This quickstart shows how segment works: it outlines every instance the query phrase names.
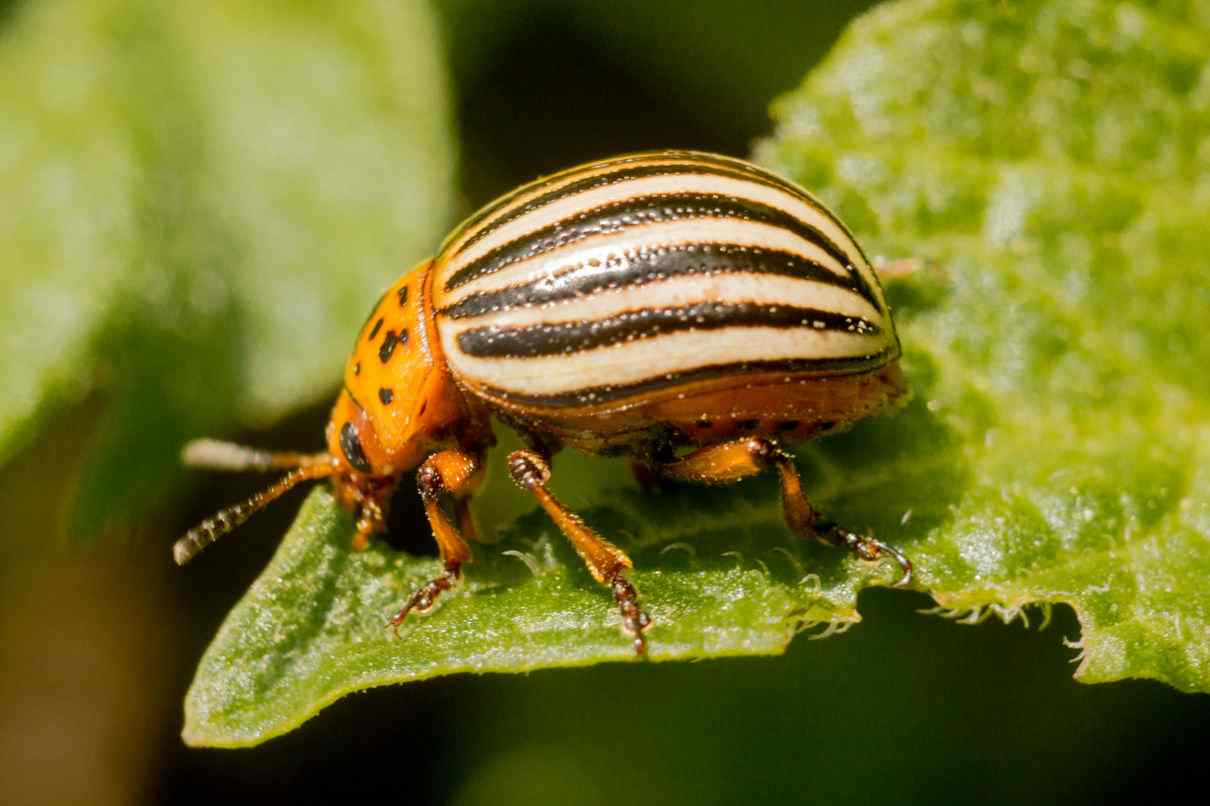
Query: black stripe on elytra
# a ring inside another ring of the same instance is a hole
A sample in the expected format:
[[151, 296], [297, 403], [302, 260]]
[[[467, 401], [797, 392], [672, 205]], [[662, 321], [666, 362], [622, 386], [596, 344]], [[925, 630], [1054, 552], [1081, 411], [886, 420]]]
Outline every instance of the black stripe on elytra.
[[836, 218], [827, 207], [801, 186], [757, 165], [740, 160], [719, 155], [701, 154], [697, 159], [721, 168], [728, 168], [744, 172], [749, 179], [779, 189], [804, 201], [830, 218]]
[[450, 259], [460, 254], [505, 225], [555, 202], [586, 192], [635, 180], [659, 176], [696, 175], [735, 179], [762, 185], [790, 194], [829, 215], [827, 211], [816, 201], [798, 189], [771, 175], [746, 169], [742, 166], [714, 159], [709, 160], [678, 155], [669, 155], [666, 159], [683, 159], [689, 162], [666, 164], [641, 164], [602, 174], [590, 175], [518, 204], [474, 233], [461, 244]]
[[439, 315], [455, 318], [469, 318], [517, 307], [543, 305], [587, 296], [599, 291], [640, 286], [686, 276], [711, 276], [719, 274], [757, 274], [781, 276], [818, 282], [861, 293], [851, 275], [841, 276], [802, 255], [755, 246], [722, 243], [694, 242], [625, 252], [603, 261], [600, 266], [587, 267], [580, 263], [533, 281], [492, 291], [476, 293], [438, 311]]
[[563, 180], [580, 173], [586, 173], [604, 168], [619, 167], [630, 164], [648, 162], [657, 159], [671, 159], [682, 158], [683, 152], [651, 152], [632, 154], [578, 166], [533, 180], [489, 202], [459, 224], [447, 239], [446, 243], [454, 241], [458, 235], [474, 228], [492, 215], [514, 203], [517, 198], [542, 186]]
[[626, 384], [588, 387], [552, 394], [532, 395], [486, 386], [476, 391], [481, 395], [521, 405], [558, 408], [588, 406], [611, 403], [635, 396], [648, 396], [663, 390], [693, 383], [721, 378], [766, 373], [785, 373], [789, 375], [804, 373], [820, 376], [850, 375], [875, 369], [899, 357], [899, 345], [893, 343], [878, 353], [841, 358], [793, 359], [766, 361], [751, 361], [709, 365], [673, 373], [662, 373], [650, 378]]
[[686, 193], [682, 194], [656, 194], [627, 199], [577, 213], [494, 249], [454, 273], [445, 283], [447, 291], [503, 269], [516, 262], [541, 256], [593, 236], [614, 233], [650, 224], [699, 218], [727, 218], [770, 225], [792, 232], [817, 246], [848, 270], [860, 294], [878, 309], [877, 298], [853, 265], [849, 255], [814, 227], [783, 210], [759, 202], [721, 194]]
[[493, 326], [470, 329], [458, 335], [457, 344], [463, 353], [478, 358], [531, 358], [568, 354], [686, 331], [721, 329], [731, 327], [801, 328], [877, 336], [882, 330], [866, 319], [813, 308], [751, 303], [704, 302], [690, 305], [658, 308], [640, 308], [602, 319], [546, 323], [520, 327], [504, 328]]

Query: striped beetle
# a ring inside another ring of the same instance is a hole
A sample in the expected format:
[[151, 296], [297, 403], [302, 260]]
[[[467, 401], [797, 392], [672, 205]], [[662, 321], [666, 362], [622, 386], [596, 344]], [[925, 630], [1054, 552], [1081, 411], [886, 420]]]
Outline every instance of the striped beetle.
[[457, 227], [433, 257], [408, 272], [380, 298], [360, 332], [327, 428], [328, 451], [314, 454], [270, 453], [209, 440], [194, 441], [185, 451], [186, 463], [220, 469], [288, 469], [276, 484], [198, 525], [173, 546], [180, 565], [302, 480], [331, 477], [338, 499], [356, 515], [355, 548], [385, 528], [387, 506], [403, 474], [416, 468], [420, 496], [444, 564], [443, 573], [416, 591], [388, 624], [397, 628], [412, 611], [426, 611], [459, 580], [475, 532], [467, 503], [481, 480], [486, 449], [493, 445], [491, 414], [515, 428], [529, 446], [506, 457], [511, 480], [534, 497], [571, 542], [596, 580], [610, 588], [636, 652], [643, 654], [650, 620], [625, 574], [632, 560], [555, 499], [548, 490], [551, 455], [564, 445], [594, 454], [629, 455], [640, 483], [663, 479], [722, 484], [771, 470], [779, 475], [786, 522], [795, 534], [846, 548], [868, 561], [890, 554], [903, 570], [898, 585], [909, 582], [913, 567], [900, 550], [829, 523], [807, 502], [794, 463], [780, 445], [834, 431], [906, 399], [899, 344], [877, 276], [847, 228], [803, 189], [747, 162], [701, 152], [663, 151], [624, 156], [577, 167], [530, 183], [488, 205]]

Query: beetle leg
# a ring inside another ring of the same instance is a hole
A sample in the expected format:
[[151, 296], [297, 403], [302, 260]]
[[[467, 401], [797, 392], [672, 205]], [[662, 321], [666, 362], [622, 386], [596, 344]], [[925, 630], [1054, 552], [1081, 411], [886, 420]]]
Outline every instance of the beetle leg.
[[[417, 479], [418, 490], [444, 565], [443, 573], [414, 592], [403, 608], [388, 622], [388, 626], [398, 628], [412, 611], [425, 612], [431, 609], [441, 594], [451, 589], [461, 578], [461, 565], [471, 560], [470, 549], [459, 530], [441, 508], [440, 497], [446, 493], [465, 498], [481, 481], [482, 457], [455, 450], [445, 450], [432, 455], [418, 468]], [[469, 521], [469, 516], [465, 517], [459, 512], [459, 521]]]
[[465, 540], [479, 541], [479, 531], [469, 505], [471, 498], [471, 494], [465, 494], [457, 497], [454, 506], [454, 513], [458, 529]]
[[661, 474], [674, 479], [713, 484], [731, 483], [772, 468], [779, 474], [783, 507], [787, 524], [798, 535], [848, 549], [863, 559], [872, 561], [889, 554], [902, 568], [902, 577], [894, 584], [901, 587], [911, 582], [913, 565], [901, 551], [878, 540], [854, 533], [822, 519], [821, 514], [810, 505], [802, 488], [801, 479], [790, 455], [771, 439], [760, 437], [747, 437], [702, 448], [659, 468]]
[[333, 483], [334, 491], [339, 502], [348, 509], [356, 513], [356, 526], [352, 544], [353, 550], [362, 551], [367, 550], [371, 536], [377, 533], [385, 532], [388, 507], [397, 485], [394, 480], [379, 477], [354, 479], [338, 476]]
[[[464, 478], [459, 476], [460, 482], [456, 488], [448, 491], [454, 496], [453, 507], [453, 519], [459, 533], [464, 540], [479, 541], [479, 530], [470, 506], [471, 498], [483, 486], [485, 466], [481, 454], [470, 454], [463, 452], [447, 451], [447, 453], [457, 453], [461, 458], [457, 461], [463, 461], [469, 456], [473, 465], [469, 470], [469, 475]], [[453, 473], [465, 472], [457, 469]]]
[[370, 538], [377, 532], [384, 531], [385, 527], [385, 513], [377, 501], [367, 500], [362, 502], [360, 511], [356, 524], [356, 529], [352, 544], [355, 551], [365, 551], [368, 547]]
[[569, 540], [596, 581], [611, 588], [623, 620], [623, 628], [633, 639], [635, 653], [642, 656], [646, 651], [646, 640], [644, 634], [651, 622], [649, 616], [639, 607], [637, 590], [622, 574], [634, 565], [625, 553], [591, 529], [576, 515], [556, 500], [546, 487], [552, 473], [548, 461], [533, 450], [515, 450], [507, 457], [507, 465], [510, 476], [517, 485], [531, 493]]

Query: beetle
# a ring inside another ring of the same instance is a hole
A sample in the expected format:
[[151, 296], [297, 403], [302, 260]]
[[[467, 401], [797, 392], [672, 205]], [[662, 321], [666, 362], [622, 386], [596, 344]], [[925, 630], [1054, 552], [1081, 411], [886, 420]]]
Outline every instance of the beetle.
[[863, 418], [901, 405], [908, 393], [899, 364], [900, 345], [877, 274], [850, 232], [824, 205], [798, 186], [746, 161], [693, 151], [656, 151], [593, 162], [536, 180], [492, 202], [458, 226], [433, 256], [406, 273], [382, 295], [359, 332], [326, 432], [327, 451], [312, 454], [272, 453], [210, 440], [194, 441], [183, 454], [188, 464], [226, 470], [288, 470], [274, 485], [204, 521], [174, 544], [179, 565], [304, 479], [331, 478], [337, 499], [356, 515], [355, 548], [384, 530], [389, 502], [405, 473], [412, 472], [444, 566], [441, 574], [415, 591], [388, 623], [397, 629], [411, 613], [427, 611], [460, 580], [476, 532], [467, 506], [483, 475], [493, 415], [519, 432], [527, 446], [507, 455], [509, 477], [540, 504], [570, 541], [596, 581], [610, 589], [636, 653], [644, 654], [649, 619], [627, 574], [633, 561], [550, 494], [551, 458], [563, 446], [594, 454], [629, 456], [637, 478], [725, 484], [768, 471], [779, 476], [785, 520], [793, 533], [847, 549], [868, 562], [891, 556], [902, 570], [898, 585], [909, 583], [913, 565], [899, 549], [829, 522], [809, 503], [786, 444], [842, 430]]

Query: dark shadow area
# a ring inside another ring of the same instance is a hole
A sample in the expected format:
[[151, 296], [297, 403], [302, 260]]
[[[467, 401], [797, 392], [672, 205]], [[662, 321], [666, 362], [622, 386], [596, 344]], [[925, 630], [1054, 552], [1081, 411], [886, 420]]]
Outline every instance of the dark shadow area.
[[21, 6], [25, 4], [26, 0], [0, 0], [0, 36], [4, 33], [6, 28], [10, 25], [17, 16], [20, 11]]
[[623, 0], [610, 3], [540, 0], [517, 4], [495, 4], [472, 0], [452, 0], [441, 7], [452, 72], [460, 94], [456, 108], [462, 135], [463, 189], [471, 209], [525, 181], [591, 159], [632, 151], [663, 148], [696, 148], [740, 156], [748, 155], [754, 140], [770, 132], [768, 108], [773, 99], [799, 85], [808, 69], [825, 55], [848, 21], [875, 4], [869, 0], [846, 0], [820, 7], [789, 0], [752, 0], [736, 15], [734, 5], [724, 0], [673, 1]]
[[489, 58], [477, 53], [476, 67], [465, 67], [457, 113], [462, 134], [463, 190], [472, 208], [522, 183], [577, 163], [629, 151], [676, 147], [744, 153], [746, 142], [726, 142], [701, 129], [688, 109], [675, 98], [660, 94], [636, 72], [633, 65], [611, 59], [608, 50], [591, 31], [578, 30], [573, 13], [537, 4], [516, 10], [511, 37], [497, 44]]

